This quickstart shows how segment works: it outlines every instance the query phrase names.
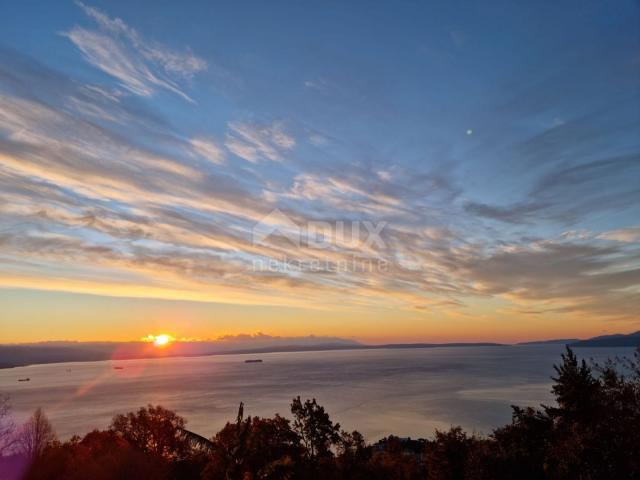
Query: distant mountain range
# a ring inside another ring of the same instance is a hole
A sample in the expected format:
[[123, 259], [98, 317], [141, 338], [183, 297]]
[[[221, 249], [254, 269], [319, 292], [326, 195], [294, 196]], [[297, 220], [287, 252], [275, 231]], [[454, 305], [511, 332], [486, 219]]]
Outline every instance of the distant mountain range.
[[573, 338], [571, 339], [557, 339], [545, 340], [535, 341], [521, 342], [516, 345], [544, 345], [561, 344], [565, 345], [569, 344], [573, 344], [581, 339]]
[[288, 352], [369, 349], [396, 349], [473, 346], [501, 346], [496, 343], [447, 343], [443, 344], [427, 343], [366, 345], [350, 340], [333, 337], [271, 337], [266, 335], [250, 336], [226, 337], [220, 340], [191, 342], [176, 341], [166, 346], [159, 348], [148, 342], [48, 342], [25, 344], [0, 345], [0, 368], [7, 368], [37, 364], [151, 358], [180, 357], [234, 354], [251, 354]]
[[594, 337], [589, 339], [582, 340], [578, 339], [554, 339], [537, 341], [521, 342], [516, 345], [543, 345], [560, 344], [567, 345], [571, 347], [633, 347], [640, 346], [640, 331], [628, 334], [614, 334]]
[[134, 342], [76, 342], [62, 341], [19, 344], [0, 345], [0, 368], [4, 368], [29, 365], [33, 364], [131, 359], [215, 355], [234, 353], [250, 353], [334, 348], [352, 348], [361, 344], [351, 340], [334, 337], [309, 336], [303, 337], [279, 337], [260, 334], [250, 335], [227, 336], [216, 340], [206, 341], [176, 341], [162, 347], [157, 347], [153, 343], [140, 341]]
[[584, 340], [580, 340], [570, 344], [573, 347], [635, 347], [640, 346], [640, 331], [629, 334], [618, 334], [599, 336]]
[[[210, 341], [176, 341], [160, 349], [149, 342], [47, 342], [23, 344], [0, 345], [0, 368], [9, 368], [36, 364], [153, 358], [199, 356], [233, 354], [255, 354], [280, 352], [346, 350], [397, 349], [447, 347], [464, 347], [505, 346], [498, 343], [418, 343], [367, 345], [352, 340], [335, 337], [308, 336], [304, 337], [274, 337], [267, 335], [259, 334], [254, 336], [248, 335], [232, 336]], [[629, 334], [620, 334], [600, 336], [585, 340], [573, 339], [558, 339], [524, 342], [517, 344], [522, 346], [564, 344], [574, 347], [627, 347], [640, 346], [640, 331]]]

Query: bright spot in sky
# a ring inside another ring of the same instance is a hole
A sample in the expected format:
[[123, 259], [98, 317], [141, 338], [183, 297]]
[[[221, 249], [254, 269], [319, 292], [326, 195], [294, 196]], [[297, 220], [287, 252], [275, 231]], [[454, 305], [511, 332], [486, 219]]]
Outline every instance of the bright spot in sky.
[[471, 135], [473, 132], [473, 130], [471, 129], [467, 129], [466, 132], [467, 135]]
[[170, 335], [166, 334], [162, 334], [156, 335], [150, 334], [140, 340], [147, 342], [153, 343], [154, 345], [159, 347], [167, 345], [176, 339]]
[[161, 335], [156, 336], [154, 340], [154, 345], [158, 346], [162, 346], [166, 345], [170, 342], [171, 338], [169, 335], [165, 334], [161, 334]]

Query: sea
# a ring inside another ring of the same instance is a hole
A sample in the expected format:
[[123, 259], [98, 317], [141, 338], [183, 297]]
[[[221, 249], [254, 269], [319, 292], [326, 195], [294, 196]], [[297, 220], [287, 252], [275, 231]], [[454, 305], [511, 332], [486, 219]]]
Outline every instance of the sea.
[[[187, 428], [201, 435], [210, 436], [235, 419], [240, 402], [244, 402], [245, 415], [268, 417], [278, 413], [287, 417], [293, 397], [315, 398], [344, 430], [359, 430], [370, 443], [390, 434], [414, 438], [430, 438], [436, 430], [459, 425], [468, 431], [485, 435], [511, 420], [511, 405], [533, 406], [554, 404], [551, 392], [553, 369], [565, 347], [561, 345], [452, 347], [272, 353], [253, 355], [225, 355], [194, 357], [50, 364], [0, 370], [0, 394], [8, 394], [16, 423], [22, 423], [37, 407], [42, 407], [52, 422], [58, 436], [63, 439], [95, 429], [106, 429], [114, 415], [131, 411], [148, 404], [159, 405], [174, 410], [187, 420]], [[581, 358], [601, 362], [608, 357], [632, 355], [632, 348], [581, 348], [574, 350]], [[249, 359], [261, 359], [262, 363], [244, 363]]]

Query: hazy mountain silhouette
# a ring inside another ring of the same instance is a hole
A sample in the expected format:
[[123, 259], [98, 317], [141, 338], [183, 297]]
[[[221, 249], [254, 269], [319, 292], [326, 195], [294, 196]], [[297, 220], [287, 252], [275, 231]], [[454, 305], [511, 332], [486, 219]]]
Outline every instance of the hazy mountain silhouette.
[[554, 339], [534, 341], [521, 342], [516, 345], [554, 345], [559, 344], [563, 345], [570, 344], [580, 341], [580, 339], [576, 338], [572, 338], [568, 339]]
[[614, 334], [594, 337], [590, 339], [577, 341], [571, 344], [572, 347], [633, 347], [640, 346], [640, 331], [628, 334]]
[[[366, 345], [353, 340], [336, 337], [311, 336], [297, 337], [277, 337], [259, 333], [255, 335], [239, 335], [222, 337], [216, 340], [204, 341], [176, 341], [161, 349], [148, 342], [74, 342], [63, 341], [5, 345], [0, 345], [0, 368], [8, 368], [33, 364], [132, 359], [234, 354], [334, 350], [367, 349], [393, 349], [474, 346], [499, 346], [504, 344], [488, 342], [464, 343], [421, 343]], [[516, 345], [565, 344], [574, 347], [627, 347], [640, 346], [640, 331], [629, 334], [615, 334], [595, 337], [583, 340], [575, 339], [556, 339], [522, 342]]]
[[352, 340], [335, 337], [310, 336], [304, 337], [275, 337], [259, 334], [222, 337], [213, 341], [176, 341], [166, 346], [159, 348], [148, 342], [46, 342], [26, 344], [0, 345], [0, 368], [9, 368], [34, 364], [131, 359], [234, 354], [253, 354], [279, 352], [368, 349], [394, 349], [470, 346], [497, 346], [502, 345], [497, 343], [426, 343], [365, 345]]
[[79, 342], [63, 341], [0, 345], [0, 368], [4, 368], [36, 364], [86, 361], [117, 360], [144, 358], [215, 355], [231, 353], [249, 353], [336, 348], [352, 348], [359, 345], [356, 341], [335, 337], [311, 336], [301, 337], [280, 337], [258, 334], [249, 335], [226, 336], [216, 340], [204, 341], [176, 341], [160, 348], [149, 342]]

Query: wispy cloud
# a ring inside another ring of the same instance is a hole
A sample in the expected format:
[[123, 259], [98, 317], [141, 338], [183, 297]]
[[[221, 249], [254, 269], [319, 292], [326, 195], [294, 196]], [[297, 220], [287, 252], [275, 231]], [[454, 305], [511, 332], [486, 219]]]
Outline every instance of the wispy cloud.
[[578, 163], [570, 166], [562, 165], [553, 169], [536, 180], [527, 193], [525, 200], [505, 205], [491, 205], [470, 201], [465, 203], [465, 209], [472, 214], [507, 223], [518, 224], [534, 223], [547, 220], [565, 224], [572, 224], [593, 214], [615, 208], [622, 209], [634, 208], [640, 201], [640, 189], [626, 182], [626, 178], [640, 176], [640, 156], [636, 154], [616, 156]]
[[[242, 151], [249, 161], [280, 160], [297, 145], [282, 124], [229, 123], [229, 134], [223, 147], [213, 138], [195, 136], [186, 141], [174, 136], [168, 152], [143, 146], [85, 118], [84, 111], [69, 110], [33, 99], [0, 94], [0, 214], [6, 227], [0, 237], [1, 285], [171, 299], [308, 306], [326, 309], [381, 305], [446, 316], [462, 309], [466, 298], [500, 297], [535, 310], [543, 309], [568, 315], [574, 312], [596, 312], [603, 317], [633, 318], [633, 288], [639, 283], [633, 250], [595, 245], [603, 240], [633, 239], [633, 231], [562, 239], [563, 244], [510, 240], [490, 237], [495, 232], [473, 223], [478, 213], [455, 203], [460, 191], [449, 171], [418, 173], [398, 168], [369, 168], [352, 164], [348, 166], [324, 165], [283, 182], [281, 190], [269, 185], [269, 177], [260, 184], [261, 189], [246, 188], [233, 174], [232, 161], [225, 162], [225, 147], [237, 155]], [[290, 244], [276, 236], [257, 246], [251, 240], [251, 227], [277, 206], [296, 222], [354, 217], [375, 222], [383, 217], [391, 222], [384, 232], [386, 248], [333, 242], [328, 250], [307, 245], [293, 252]], [[335, 262], [377, 258], [387, 262], [388, 270], [336, 272], [329, 270], [290, 273], [285, 271], [263, 272], [250, 269], [253, 259], [320, 258]], [[98, 105], [109, 113], [119, 112], [121, 98], [106, 98], [104, 92], [81, 96], [88, 109]], [[216, 165], [215, 169], [198, 168], [200, 157]], [[558, 191], [561, 188], [546, 181], [544, 191]], [[578, 174], [568, 172], [561, 178], [575, 179]], [[231, 150], [234, 141], [247, 150]]]
[[640, 242], [640, 226], [636, 226], [632, 227], [619, 229], [602, 233], [597, 237], [603, 239], [626, 243]]
[[254, 163], [264, 160], [281, 161], [284, 153], [294, 148], [296, 144], [295, 140], [292, 136], [285, 132], [283, 125], [278, 122], [273, 123], [269, 125], [263, 125], [255, 123], [239, 122], [232, 122], [228, 124], [229, 132], [226, 138], [225, 145], [232, 153], [245, 160]]
[[78, 2], [79, 7], [100, 27], [98, 31], [90, 30], [77, 26], [64, 34], [79, 48], [88, 62], [120, 81], [123, 87], [135, 94], [143, 96], [150, 96], [158, 89], [164, 89], [172, 92], [191, 102], [191, 97], [185, 93], [179, 84], [180, 80], [190, 79], [196, 74], [206, 69], [207, 64], [204, 60], [190, 52], [176, 52], [157, 42], [145, 39], [134, 29], [118, 18], [112, 18], [97, 9]]
[[640, 258], [637, 250], [630, 255], [616, 247], [595, 245], [588, 243], [546, 241], [505, 248], [488, 255], [478, 255], [460, 263], [460, 267], [473, 283], [473, 288], [484, 294], [501, 295], [534, 304], [543, 304], [558, 311], [589, 313], [596, 313], [607, 318], [634, 318], [640, 306], [637, 287], [640, 283]]
[[207, 160], [215, 164], [220, 165], [225, 163], [225, 154], [224, 149], [213, 140], [209, 138], [198, 137], [196, 138], [192, 138], [189, 142], [194, 152]]

